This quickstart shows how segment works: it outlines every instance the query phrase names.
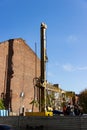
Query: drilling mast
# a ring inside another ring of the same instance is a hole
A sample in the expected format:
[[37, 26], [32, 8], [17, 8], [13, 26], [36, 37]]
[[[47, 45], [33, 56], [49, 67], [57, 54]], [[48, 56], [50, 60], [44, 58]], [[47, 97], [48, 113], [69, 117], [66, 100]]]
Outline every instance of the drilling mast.
[[46, 111], [46, 64], [47, 60], [46, 49], [46, 33], [47, 25], [45, 23], [41, 23], [41, 28], [40, 29], [41, 33], [39, 34], [41, 34], [40, 39], [41, 37], [41, 85], [40, 98], [40, 105], [39, 109], [42, 113], [42, 111]]

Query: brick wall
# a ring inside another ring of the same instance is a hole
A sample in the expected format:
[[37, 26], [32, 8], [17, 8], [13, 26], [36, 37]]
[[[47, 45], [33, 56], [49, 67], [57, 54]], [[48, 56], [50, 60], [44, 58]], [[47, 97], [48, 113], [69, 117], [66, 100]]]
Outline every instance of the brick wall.
[[[24, 40], [19, 38], [20, 39], [13, 39], [0, 43], [0, 94], [5, 100], [5, 104], [7, 108], [10, 107], [11, 107], [12, 111], [18, 114], [21, 107], [24, 107], [25, 111], [26, 111], [27, 108], [28, 110], [32, 109], [32, 105], [28, 104], [32, 101], [33, 98], [34, 92], [33, 78], [35, 77], [35, 66], [36, 60], [37, 62], [37, 77], [41, 76], [40, 75], [40, 61], [38, 57], [37, 56], [37, 60], [36, 59], [35, 56], [36, 56], [32, 49], [26, 44]], [[24, 93], [24, 97], [23, 98], [19, 95], [23, 92]]]

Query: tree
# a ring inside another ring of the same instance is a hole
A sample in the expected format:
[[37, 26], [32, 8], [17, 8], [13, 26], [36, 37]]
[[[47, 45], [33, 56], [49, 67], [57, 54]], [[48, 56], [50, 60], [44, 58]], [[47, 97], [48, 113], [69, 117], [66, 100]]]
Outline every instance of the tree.
[[83, 109], [83, 113], [87, 113], [87, 89], [83, 90], [79, 95], [79, 103], [82, 107]]
[[0, 110], [5, 109], [4, 103], [2, 99], [0, 99]]

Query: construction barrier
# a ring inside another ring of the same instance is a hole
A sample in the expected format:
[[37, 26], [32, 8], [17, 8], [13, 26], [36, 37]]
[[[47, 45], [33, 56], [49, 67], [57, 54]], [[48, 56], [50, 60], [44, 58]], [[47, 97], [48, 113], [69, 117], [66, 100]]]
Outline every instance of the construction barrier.
[[8, 116], [8, 112], [9, 114], [8, 110], [0, 110], [0, 116]]

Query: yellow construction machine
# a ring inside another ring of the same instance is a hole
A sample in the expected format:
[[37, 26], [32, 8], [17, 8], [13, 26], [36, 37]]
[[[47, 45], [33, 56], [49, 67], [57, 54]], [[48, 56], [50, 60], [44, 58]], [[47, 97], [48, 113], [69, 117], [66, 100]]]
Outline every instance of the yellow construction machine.
[[53, 116], [53, 113], [52, 112], [48, 112], [46, 106], [46, 87], [47, 83], [46, 78], [46, 64], [48, 57], [47, 59], [46, 48], [46, 33], [47, 25], [45, 23], [41, 23], [40, 31], [42, 32], [40, 32], [41, 36], [40, 35], [41, 39], [40, 38], [41, 42], [41, 59], [40, 64], [41, 62], [40, 66], [41, 74], [40, 73], [40, 78], [37, 78], [35, 79], [36, 81], [35, 87], [38, 87], [39, 99], [39, 112], [26, 112], [25, 115], [28, 116]]

